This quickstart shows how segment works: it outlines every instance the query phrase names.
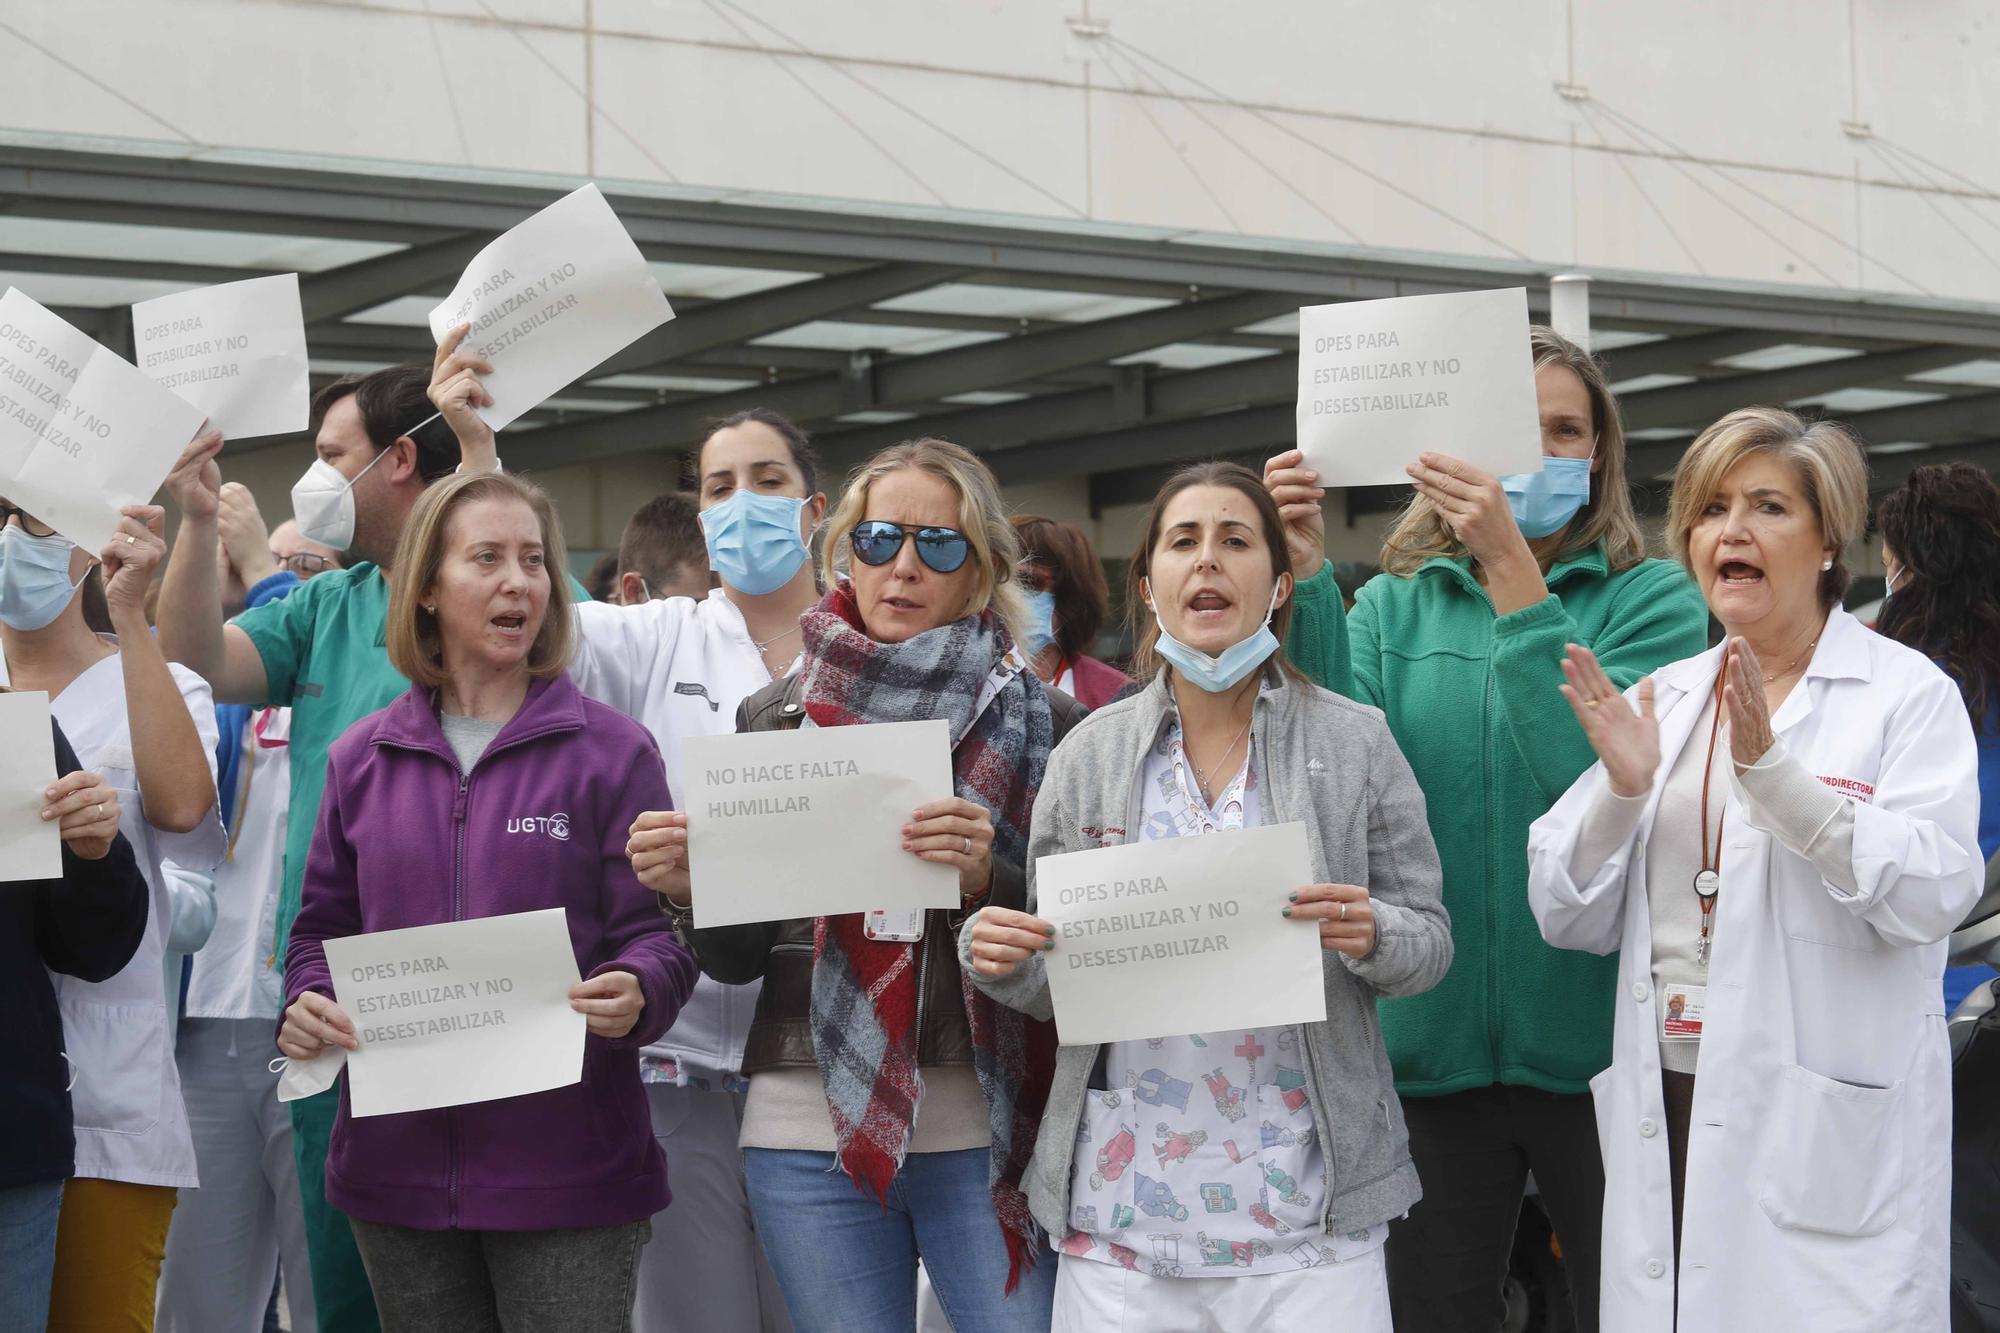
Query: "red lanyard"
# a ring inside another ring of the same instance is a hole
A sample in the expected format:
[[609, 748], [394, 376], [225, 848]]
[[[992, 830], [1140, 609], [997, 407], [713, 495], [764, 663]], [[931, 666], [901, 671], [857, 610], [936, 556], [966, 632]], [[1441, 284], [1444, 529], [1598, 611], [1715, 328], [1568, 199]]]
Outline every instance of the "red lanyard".
[[1698, 965], [1706, 966], [1715, 908], [1719, 895], [1723, 827], [1726, 822], [1726, 804], [1717, 820], [1712, 859], [1708, 833], [1708, 807], [1714, 760], [1723, 707], [1720, 676], [1718, 676], [1714, 714], [1703, 773], [1700, 829], [1702, 841], [1701, 868], [1693, 878], [1692, 887], [1702, 911], [1702, 919], [1696, 945], [1695, 960]]

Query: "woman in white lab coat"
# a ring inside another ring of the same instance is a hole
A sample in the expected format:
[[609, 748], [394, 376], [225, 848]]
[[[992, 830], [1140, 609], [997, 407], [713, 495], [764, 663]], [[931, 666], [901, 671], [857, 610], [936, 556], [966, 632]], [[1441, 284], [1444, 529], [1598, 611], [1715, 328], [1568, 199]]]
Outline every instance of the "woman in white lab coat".
[[[12, 688], [47, 692], [52, 713], [85, 768], [98, 772], [120, 797], [120, 826], [150, 887], [149, 917], [141, 944], [125, 968], [103, 981], [55, 978], [72, 1086], [76, 1169], [62, 1200], [48, 1330], [116, 1333], [153, 1328], [156, 1280], [177, 1188], [197, 1185], [196, 1164], [176, 1070], [162, 970], [171, 916], [162, 858], [205, 871], [224, 851], [212, 770], [216, 730], [209, 688], [197, 675], [166, 663], [144, 617], [144, 592], [164, 556], [163, 509], [129, 505], [94, 571], [89, 554], [13, 503], [0, 499], [0, 649]], [[85, 619], [85, 601], [97, 598], [114, 634], [95, 634]]]
[[1981, 888], [1974, 740], [1953, 683], [1923, 655], [1875, 635], [1838, 606], [1849, 579], [1841, 554], [1865, 523], [1866, 466], [1852, 437], [1832, 422], [1809, 424], [1783, 409], [1751, 408], [1723, 417], [1690, 446], [1676, 473], [1667, 534], [1727, 635], [1714, 650], [1664, 667], [1621, 698], [1586, 649], [1570, 647], [1564, 691], [1601, 759], [1531, 831], [1531, 907], [1551, 944], [1621, 956], [1612, 1066], [1592, 1081], [1606, 1172], [1602, 1281], [1602, 1326], [1626, 1333], [1663, 1333], [1690, 1330], [1943, 1330], [1947, 1324], [1950, 1077], [1940, 983], [1947, 937]]

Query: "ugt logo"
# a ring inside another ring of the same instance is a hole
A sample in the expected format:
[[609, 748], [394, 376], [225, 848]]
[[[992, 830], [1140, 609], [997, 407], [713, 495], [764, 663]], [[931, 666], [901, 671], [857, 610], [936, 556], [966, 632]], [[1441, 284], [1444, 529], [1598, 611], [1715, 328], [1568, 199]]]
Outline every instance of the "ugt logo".
[[546, 816], [522, 816], [509, 818], [506, 831], [510, 833], [543, 833], [557, 841], [567, 841], [570, 833], [568, 816], [565, 812]]

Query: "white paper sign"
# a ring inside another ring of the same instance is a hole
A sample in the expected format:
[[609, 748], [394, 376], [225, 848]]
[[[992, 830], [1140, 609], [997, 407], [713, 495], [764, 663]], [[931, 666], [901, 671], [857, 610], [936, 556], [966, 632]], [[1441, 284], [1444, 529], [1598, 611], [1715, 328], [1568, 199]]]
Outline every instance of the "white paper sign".
[[1535, 394], [1525, 288], [1417, 296], [1301, 308], [1297, 437], [1307, 463], [1327, 486], [1408, 484], [1407, 466], [1426, 450], [1446, 454], [1496, 475], [1541, 471], [1540, 419]]
[[552, 909], [395, 930], [325, 941], [324, 950], [339, 1005], [355, 1025], [360, 1045], [347, 1056], [350, 1112], [358, 1117], [467, 1104], [563, 1087], [581, 1080], [587, 1019], [571, 1009], [567, 993], [580, 979], [563, 908]]
[[0, 493], [93, 555], [112, 539], [122, 506], [148, 503], [202, 423], [201, 412], [15, 288], [0, 296]]
[[484, 382], [495, 403], [478, 411], [491, 428], [499, 430], [674, 315], [646, 261], [595, 184], [584, 185], [501, 236], [473, 259], [455, 289], [428, 316], [433, 336], [439, 340], [460, 323], [472, 324], [465, 345], [483, 356], [495, 368]]
[[136, 358], [141, 370], [200, 410], [232, 440], [304, 431], [308, 423], [310, 395], [307, 350], [297, 274], [281, 274], [206, 287], [135, 304], [132, 308]]
[[687, 737], [682, 741], [683, 808], [689, 815], [689, 865], [696, 927], [864, 912], [875, 909], [954, 908], [960, 903], [957, 871], [902, 850], [901, 830], [918, 806], [953, 795], [949, 728], [942, 720]]
[[1044, 955], [1060, 1043], [1080, 1045], [1319, 1021], [1325, 1018], [1324, 960], [1317, 929], [1281, 915], [1291, 892], [1312, 880], [1305, 826], [1290, 824], [1136, 843], [1039, 858], [1036, 867], [1036, 913], [1057, 927], [1057, 947]]
[[41, 691], [0, 692], [0, 882], [58, 878], [63, 874], [58, 823], [40, 819], [40, 811], [48, 804], [44, 793], [57, 777], [48, 695]]

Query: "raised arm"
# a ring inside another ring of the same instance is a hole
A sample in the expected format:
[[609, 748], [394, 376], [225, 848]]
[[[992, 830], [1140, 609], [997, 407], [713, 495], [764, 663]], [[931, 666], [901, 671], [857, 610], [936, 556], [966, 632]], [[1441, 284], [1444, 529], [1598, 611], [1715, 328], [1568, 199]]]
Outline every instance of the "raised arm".
[[1317, 474], [1305, 466], [1302, 452], [1294, 448], [1270, 458], [1264, 466], [1264, 482], [1284, 521], [1287, 549], [1294, 578], [1290, 621], [1283, 648], [1294, 664], [1316, 683], [1337, 694], [1378, 705], [1379, 700], [1357, 692], [1345, 604], [1324, 551], [1323, 488], [1318, 485]]
[[167, 478], [166, 487], [181, 512], [182, 520], [162, 584], [157, 613], [159, 652], [207, 679], [218, 700], [231, 703], [266, 704], [267, 680], [263, 659], [246, 633], [224, 623], [217, 561], [221, 480], [216, 458], [224, 443], [220, 431], [208, 428], [190, 444]]
[[479, 377], [492, 373], [492, 365], [463, 343], [469, 335], [470, 324], [460, 324], [448, 332], [435, 353], [433, 377], [427, 393], [461, 446], [460, 472], [475, 474], [499, 470], [496, 434], [478, 414], [478, 408], [494, 403]]
[[118, 636], [135, 771], [148, 822], [165, 832], [184, 833], [197, 829], [217, 803], [209, 753], [145, 618], [144, 597], [153, 572], [165, 556], [164, 511], [156, 506], [126, 506], [117, 533], [100, 554], [105, 580], [105, 594], [113, 629]]

